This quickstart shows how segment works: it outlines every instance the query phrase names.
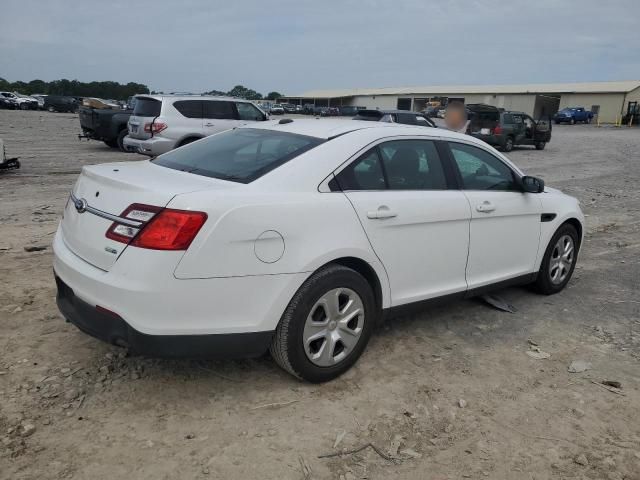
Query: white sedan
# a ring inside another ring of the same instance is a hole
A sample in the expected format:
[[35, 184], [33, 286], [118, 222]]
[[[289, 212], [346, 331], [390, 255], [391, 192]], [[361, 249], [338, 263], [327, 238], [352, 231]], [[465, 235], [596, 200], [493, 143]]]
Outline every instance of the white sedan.
[[495, 149], [472, 137], [440, 129], [348, 120], [282, 120], [235, 129], [206, 138], [150, 160], [85, 166], [72, 191], [54, 241], [54, 268], [58, 291], [58, 306], [65, 317], [86, 333], [143, 355], [168, 356], [248, 357], [270, 352], [277, 363], [291, 374], [315, 383], [330, 380], [350, 368], [362, 353], [378, 321], [387, 314], [436, 299], [468, 297], [511, 284], [534, 284], [539, 292], [550, 295], [564, 289], [572, 274], [583, 237], [584, 218], [576, 199], [544, 186], [543, 180], [527, 176]]

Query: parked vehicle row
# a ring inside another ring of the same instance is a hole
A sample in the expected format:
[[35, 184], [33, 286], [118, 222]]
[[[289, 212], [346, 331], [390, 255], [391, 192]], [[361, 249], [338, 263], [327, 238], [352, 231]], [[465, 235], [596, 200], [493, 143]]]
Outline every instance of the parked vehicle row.
[[38, 110], [38, 100], [32, 97], [13, 92], [0, 92], [0, 97], [2, 100], [0, 103], [0, 107], [8, 109], [33, 110]]
[[525, 174], [504, 156], [478, 138], [445, 130], [381, 122], [283, 119], [278, 122], [262, 122], [257, 107], [239, 100], [141, 95], [128, 125], [149, 142], [161, 135], [163, 150], [175, 147], [183, 125], [237, 121], [244, 114], [247, 124], [169, 152], [149, 161], [85, 166], [71, 193], [53, 244], [58, 307], [66, 318], [84, 332], [138, 354], [157, 356], [252, 357], [270, 351], [275, 362], [292, 375], [313, 382], [325, 382], [345, 372], [359, 359], [380, 319], [441, 299], [472, 297], [506, 285], [531, 284], [543, 295], [560, 292], [572, 277], [583, 238], [584, 217], [577, 200], [545, 186], [542, 180]]

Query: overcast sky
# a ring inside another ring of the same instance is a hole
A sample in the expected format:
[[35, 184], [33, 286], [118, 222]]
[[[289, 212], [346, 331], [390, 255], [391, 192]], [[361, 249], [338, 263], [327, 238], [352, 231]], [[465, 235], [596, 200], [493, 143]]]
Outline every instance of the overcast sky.
[[133, 81], [147, 84], [152, 90], [200, 92], [215, 89], [226, 91], [238, 83], [263, 93], [274, 90], [293, 95], [310, 89], [455, 84], [530, 83], [640, 79], [640, 0], [277, 0], [181, 0], [177, 1], [63, 0], [2, 0], [0, 12], [0, 76], [9, 80], [60, 79]]

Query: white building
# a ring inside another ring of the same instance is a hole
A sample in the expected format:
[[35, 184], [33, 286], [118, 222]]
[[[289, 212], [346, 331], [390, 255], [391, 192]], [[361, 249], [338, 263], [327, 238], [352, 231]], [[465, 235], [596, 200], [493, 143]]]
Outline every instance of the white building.
[[324, 106], [354, 105], [374, 109], [397, 109], [418, 111], [424, 109], [429, 101], [449, 101], [455, 99], [469, 104], [476, 103], [489, 104], [509, 110], [523, 111], [537, 118], [546, 115], [554, 115], [561, 107], [582, 106], [598, 115], [598, 120], [604, 123], [613, 123], [626, 113], [630, 102], [640, 102], [640, 80], [627, 81], [514, 85], [477, 85], [365, 88], [334, 90], [314, 90], [298, 95], [287, 96], [286, 100], [291, 103]]

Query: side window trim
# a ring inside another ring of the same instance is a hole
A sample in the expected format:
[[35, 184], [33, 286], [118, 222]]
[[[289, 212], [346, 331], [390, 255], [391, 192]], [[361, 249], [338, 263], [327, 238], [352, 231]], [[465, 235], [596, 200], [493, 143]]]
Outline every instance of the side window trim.
[[[444, 147], [448, 150], [448, 157], [450, 160], [453, 168], [455, 169], [456, 177], [459, 183], [459, 190], [478, 191], [486, 191], [484, 190], [465, 189], [460, 169], [455, 161], [451, 147], [452, 144], [459, 144], [477, 148], [496, 159], [510, 171], [514, 182], [517, 186], [518, 180], [521, 176], [513, 167], [491, 152], [475, 144], [452, 140], [442, 142], [446, 144]], [[496, 192], [519, 193], [517, 190], [492, 190]]]

